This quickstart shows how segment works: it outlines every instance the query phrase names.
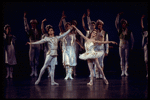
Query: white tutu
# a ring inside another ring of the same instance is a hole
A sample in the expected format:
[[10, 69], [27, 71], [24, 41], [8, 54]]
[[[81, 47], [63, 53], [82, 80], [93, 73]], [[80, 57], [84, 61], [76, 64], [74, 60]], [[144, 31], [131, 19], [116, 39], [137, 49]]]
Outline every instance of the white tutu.
[[82, 54], [80, 54], [79, 58], [83, 60], [92, 59], [98, 58], [102, 56], [103, 55], [103, 51], [95, 51], [97, 52], [93, 51], [95, 52], [86, 52]]

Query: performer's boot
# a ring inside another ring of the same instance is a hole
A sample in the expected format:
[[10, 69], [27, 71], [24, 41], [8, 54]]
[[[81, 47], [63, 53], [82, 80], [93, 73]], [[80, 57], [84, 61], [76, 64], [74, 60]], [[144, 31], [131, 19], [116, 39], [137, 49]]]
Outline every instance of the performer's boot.
[[8, 78], [10, 74], [10, 68], [8, 67], [6, 67], [7, 73], [6, 78]]
[[69, 69], [69, 66], [67, 66], [65, 67], [66, 71], [66, 77], [63, 79], [67, 80], [69, 77], [69, 71], [68, 73]]
[[72, 80], [73, 79], [72, 74], [72, 67], [69, 67], [68, 71], [69, 69], [68, 74], [69, 72], [69, 78]]
[[32, 65], [31, 69], [32, 71], [30, 75], [31, 76], [35, 75], [34, 74], [34, 67]]
[[121, 70], [122, 70], [121, 76], [124, 76], [125, 72], [124, 69], [125, 71], [125, 67], [123, 66], [121, 66]]
[[127, 71], [128, 67], [129, 66], [125, 66], [125, 71], [124, 72], [126, 73], [124, 73], [127, 77], [128, 75]]

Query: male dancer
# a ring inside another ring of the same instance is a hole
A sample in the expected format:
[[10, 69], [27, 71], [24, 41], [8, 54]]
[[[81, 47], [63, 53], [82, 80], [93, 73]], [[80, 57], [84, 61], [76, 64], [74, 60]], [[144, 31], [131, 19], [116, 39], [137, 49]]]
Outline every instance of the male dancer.
[[134, 40], [132, 32], [129, 30], [128, 30], [127, 26], [128, 28], [128, 24], [127, 20], [123, 19], [121, 19], [121, 23], [122, 27], [120, 29], [119, 24], [119, 18], [121, 14], [122, 16], [123, 12], [122, 12], [118, 14], [117, 15], [115, 22], [116, 29], [117, 29], [120, 40], [119, 48], [120, 62], [121, 69], [122, 71], [121, 76], [125, 76], [124, 75], [128, 76], [127, 70], [128, 66], [128, 62], [129, 48], [129, 40], [130, 38], [132, 43], [131, 50], [133, 49]]
[[[26, 34], [28, 35], [30, 43], [31, 42], [35, 42], [41, 39], [41, 31], [37, 29], [37, 25], [38, 23], [36, 19], [34, 19], [30, 20], [31, 28], [29, 28], [29, 27], [26, 16], [26, 12], [24, 12], [24, 23]], [[36, 77], [37, 75], [37, 67], [39, 63], [40, 48], [40, 45], [38, 44], [31, 44], [29, 50], [29, 56], [30, 64], [32, 71], [30, 75], [31, 76], [35, 75]]]

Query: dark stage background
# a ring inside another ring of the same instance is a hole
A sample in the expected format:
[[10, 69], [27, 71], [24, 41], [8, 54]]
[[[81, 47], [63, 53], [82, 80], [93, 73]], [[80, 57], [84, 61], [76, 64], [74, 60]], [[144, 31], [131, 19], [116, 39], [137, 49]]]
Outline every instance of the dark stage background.
[[[87, 12], [86, 11], [89, 7], [91, 14], [90, 13], [91, 20], [96, 21], [97, 19], [101, 19], [104, 23], [104, 30], [108, 32], [109, 36], [109, 40], [111, 40], [115, 41], [119, 44], [119, 39], [116, 28], [115, 27], [115, 21], [116, 17], [119, 12], [124, 12], [124, 14], [119, 18], [126, 18], [129, 23], [129, 29], [131, 29], [133, 33], [135, 42], [134, 43], [134, 47], [133, 51], [130, 51], [129, 62], [129, 67], [128, 71], [130, 76], [140, 75], [141, 76], [145, 76], [146, 74], [144, 59], [143, 50], [141, 50], [142, 39], [140, 21], [142, 15], [144, 14], [146, 15], [144, 19], [144, 25], [146, 28], [148, 21], [147, 22], [148, 17], [148, 2], [4, 2], [2, 3], [3, 7], [3, 11], [2, 9], [3, 17], [3, 26], [6, 24], [10, 24], [12, 29], [12, 34], [16, 36], [17, 39], [15, 48], [16, 50], [16, 56], [18, 64], [15, 66], [14, 71], [14, 78], [29, 77], [31, 70], [29, 64], [29, 60], [28, 55], [29, 45], [25, 45], [29, 40], [24, 30], [23, 15], [25, 10], [27, 13], [28, 24], [32, 18], [36, 18], [39, 23], [38, 27], [40, 30], [41, 22], [44, 18], [48, 18], [44, 25], [50, 24], [54, 27], [55, 33], [55, 35], [59, 35], [60, 32], [58, 26], [62, 13], [63, 9], [65, 11], [66, 19], [66, 21], [70, 21], [74, 19], [77, 20], [78, 24], [78, 28], [85, 34], [86, 34], [82, 26], [82, 19], [81, 21], [82, 15]], [[115, 47], [110, 49], [109, 55], [105, 58], [104, 66], [105, 65], [104, 71], [107, 77], [108, 76], [114, 74], [118, 74], [119, 77], [121, 73], [119, 62], [120, 62], [119, 54], [119, 50], [117, 46], [111, 45]], [[77, 70], [77, 75], [80, 77], [84, 76], [88, 77], [89, 73], [87, 62], [82, 60], [78, 59]], [[62, 65], [62, 58], [61, 51], [58, 47], [58, 64], [56, 67], [55, 72], [55, 76], [56, 78], [61, 77], [65, 77], [65, 70]], [[40, 60], [40, 64], [38, 67], [38, 74], [43, 64], [43, 57], [41, 54]], [[3, 74], [6, 75], [6, 70], [4, 66], [3, 69]], [[85, 17], [85, 22], [87, 28], [87, 21]], [[47, 70], [44, 75], [46, 78], [47, 74]], [[78, 53], [82, 53], [85, 51], [81, 51]], [[4, 65], [4, 60], [3, 63]]]

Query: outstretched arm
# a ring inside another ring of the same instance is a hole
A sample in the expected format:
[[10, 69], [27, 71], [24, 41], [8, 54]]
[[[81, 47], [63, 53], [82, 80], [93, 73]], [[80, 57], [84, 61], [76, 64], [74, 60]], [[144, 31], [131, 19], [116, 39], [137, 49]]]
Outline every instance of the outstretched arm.
[[102, 44], [106, 44], [110, 43], [118, 45], [117, 44], [117, 43], [113, 41], [95, 41], [95, 40], [92, 42]]
[[83, 35], [83, 34], [76, 26], [72, 25], [73, 29], [74, 27], [78, 33], [86, 40], [88, 40], [88, 38]]

